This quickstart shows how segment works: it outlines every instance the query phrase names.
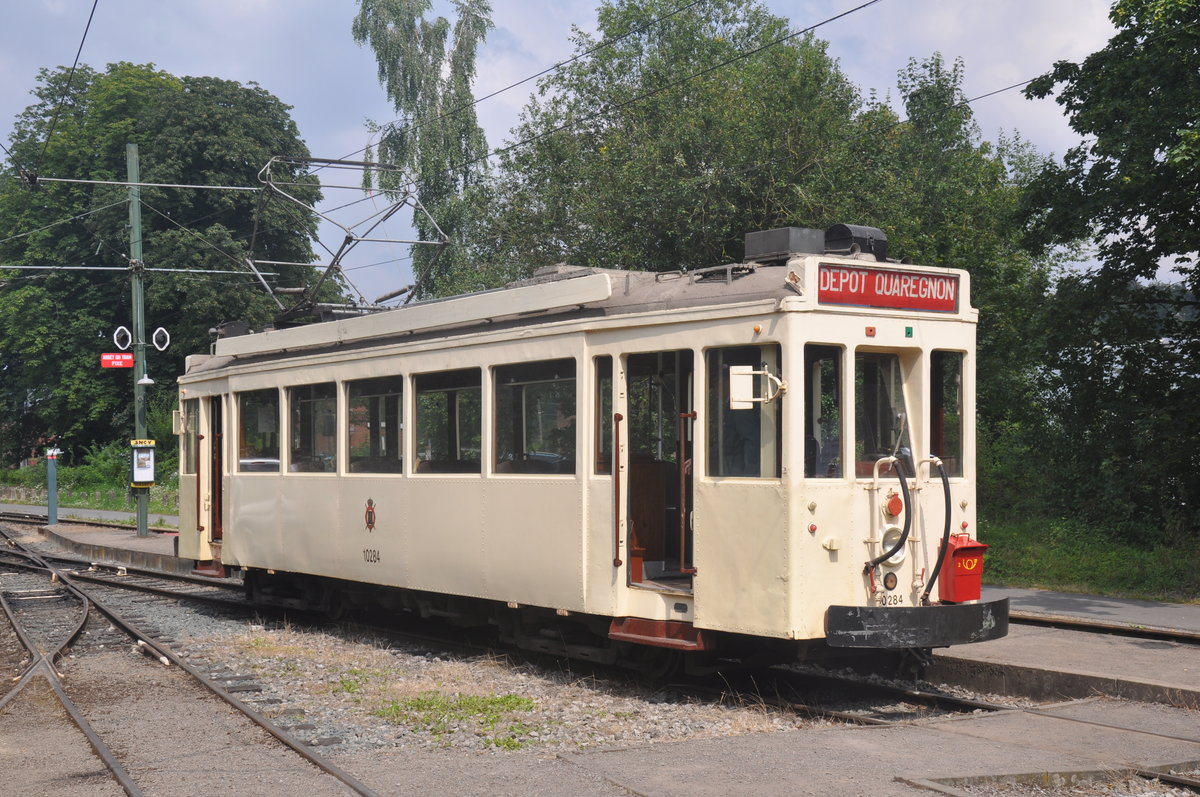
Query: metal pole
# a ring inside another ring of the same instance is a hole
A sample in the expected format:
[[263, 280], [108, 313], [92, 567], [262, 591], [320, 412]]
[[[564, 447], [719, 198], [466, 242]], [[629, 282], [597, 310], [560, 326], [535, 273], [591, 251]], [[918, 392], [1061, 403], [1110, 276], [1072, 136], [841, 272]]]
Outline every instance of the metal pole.
[[[146, 375], [144, 300], [141, 224], [138, 145], [131, 143], [127, 145], [127, 177], [129, 184], [130, 262], [130, 269], [132, 292], [134, 376], [134, 402], [135, 438], [144, 440], [147, 436], [147, 417], [144, 379]], [[137, 537], [148, 537], [148, 488], [133, 488], [136, 501]]]
[[52, 448], [46, 450], [47, 468], [47, 491], [48, 495], [47, 524], [52, 526], [57, 525], [58, 505], [57, 466], [58, 449]]

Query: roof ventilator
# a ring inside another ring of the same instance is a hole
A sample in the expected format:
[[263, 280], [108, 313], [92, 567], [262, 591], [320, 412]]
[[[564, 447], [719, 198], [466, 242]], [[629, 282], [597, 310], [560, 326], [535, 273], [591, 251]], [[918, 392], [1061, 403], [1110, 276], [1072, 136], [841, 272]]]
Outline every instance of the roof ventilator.
[[826, 234], [820, 230], [808, 228], [786, 227], [776, 229], [746, 233], [744, 237], [745, 245], [745, 260], [763, 265], [782, 265], [793, 256], [799, 254], [824, 254], [826, 247]]

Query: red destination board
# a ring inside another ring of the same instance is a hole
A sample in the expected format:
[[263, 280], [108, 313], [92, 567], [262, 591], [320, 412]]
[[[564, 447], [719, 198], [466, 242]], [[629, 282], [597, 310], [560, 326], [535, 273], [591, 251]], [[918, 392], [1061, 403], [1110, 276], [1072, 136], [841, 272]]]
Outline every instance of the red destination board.
[[955, 275], [923, 273], [885, 269], [863, 268], [826, 264], [821, 264], [819, 270], [818, 302], [823, 303], [925, 311], [954, 312], [958, 310], [959, 277]]
[[134, 364], [134, 355], [131, 353], [101, 353], [101, 366], [104, 368], [132, 368]]

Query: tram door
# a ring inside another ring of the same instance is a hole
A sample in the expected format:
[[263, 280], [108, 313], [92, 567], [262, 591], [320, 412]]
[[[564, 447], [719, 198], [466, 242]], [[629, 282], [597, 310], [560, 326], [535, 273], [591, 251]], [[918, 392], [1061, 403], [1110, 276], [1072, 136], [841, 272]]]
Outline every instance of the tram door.
[[693, 499], [692, 432], [694, 418], [693, 353], [688, 349], [628, 355], [626, 362], [626, 389], [624, 414], [628, 424], [628, 460], [629, 582], [662, 588], [691, 589], [693, 551], [690, 507]]

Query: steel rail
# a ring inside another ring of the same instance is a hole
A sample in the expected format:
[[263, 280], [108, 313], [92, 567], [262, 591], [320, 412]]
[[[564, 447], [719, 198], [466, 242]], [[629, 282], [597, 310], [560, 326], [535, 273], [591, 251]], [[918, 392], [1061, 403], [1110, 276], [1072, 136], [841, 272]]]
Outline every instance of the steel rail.
[[1019, 612], [1010, 612], [1009, 618], [1012, 623], [1079, 631], [1087, 633], [1104, 633], [1129, 637], [1196, 645], [1200, 643], [1200, 632], [1183, 629], [1177, 629], [1100, 621], [1060, 615]]
[[[127, 795], [131, 797], [141, 797], [145, 794], [136, 784], [130, 774], [117, 758], [115, 752], [105, 744], [71, 698], [66, 694], [53, 662], [78, 635], [86, 625], [92, 603], [87, 597], [68, 584], [63, 585], [81, 599], [84, 609], [82, 619], [67, 640], [50, 654], [44, 652], [30, 639], [4, 596], [0, 592], [0, 603], [16, 634], [33, 658], [31, 665], [7, 694], [0, 701], [0, 711], [13, 700], [36, 676], [41, 675], [46, 681], [75, 725], [84, 735], [92, 749], [101, 760]], [[50, 573], [54, 572], [51, 568], [45, 567]]]
[[[246, 706], [217, 683], [184, 660], [167, 647], [156, 643], [151, 635], [145, 633], [93, 595], [92, 604], [113, 623], [158, 655], [161, 661], [175, 665], [206, 687], [214, 694], [266, 731], [290, 749], [320, 769], [341, 781], [363, 797], [382, 797], [379, 794], [328, 759], [313, 752], [295, 741], [264, 717]], [[61, 573], [60, 577], [69, 582], [75, 580], [75, 576]]]
[[[54, 575], [69, 589], [78, 595], [137, 642], [140, 647], [152, 651], [161, 662], [177, 666], [214, 694], [308, 762], [342, 782], [362, 797], [382, 797], [329, 759], [315, 753], [293, 740], [271, 722], [236, 699], [216, 682], [199, 671], [166, 647], [156, 642], [152, 635], [146, 633], [75, 582], [90, 580], [55, 568], [47, 563], [41, 562], [48, 571]], [[91, 731], [89, 738], [97, 752], [104, 759], [103, 742]], [[122, 783], [129, 795], [142, 795], [139, 789], [129, 780], [132, 791]], [[9, 538], [9, 542], [36, 560], [41, 559]], [[42, 655], [45, 670], [58, 676]], [[55, 689], [62, 699], [69, 701], [58, 685]], [[74, 717], [79, 713], [68, 706], [67, 710]], [[27, 683], [32, 677], [32, 671], [22, 682]], [[79, 714], [79, 720], [86, 724], [86, 719]], [[113, 756], [112, 761], [120, 769], [119, 764]], [[81, 730], [88, 734], [88, 730], [81, 725]], [[171, 597], [188, 597], [176, 594]]]
[[[119, 529], [130, 529], [135, 527], [136, 523], [132, 520], [126, 523], [96, 519], [60, 519], [58, 525], [77, 525]], [[48, 517], [44, 514], [9, 512], [0, 512], [0, 522], [27, 523], [37, 523], [46, 524]], [[69, 512], [71, 508], [60, 509], [60, 514], [64, 511]], [[169, 529], [172, 533], [176, 529]]]

